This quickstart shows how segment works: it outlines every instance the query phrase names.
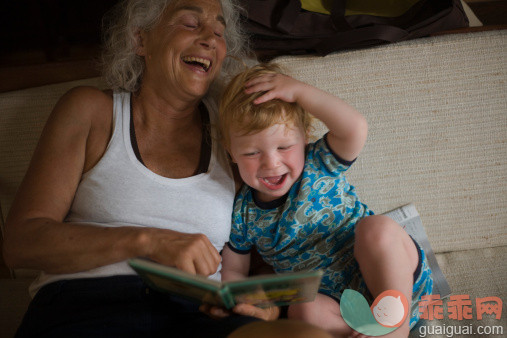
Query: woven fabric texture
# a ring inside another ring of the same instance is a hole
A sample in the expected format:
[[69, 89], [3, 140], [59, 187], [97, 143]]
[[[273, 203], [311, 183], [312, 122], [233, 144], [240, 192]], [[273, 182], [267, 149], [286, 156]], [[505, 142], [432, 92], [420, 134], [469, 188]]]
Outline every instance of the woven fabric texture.
[[[443, 252], [505, 245], [507, 241], [507, 61], [507, 30], [467, 34], [443, 36], [420, 39], [368, 49], [337, 53], [323, 57], [302, 56], [298, 57], [282, 57], [275, 60], [291, 75], [336, 95], [352, 104], [366, 115], [369, 125], [369, 138], [364, 150], [349, 173], [349, 181], [357, 188], [365, 203], [378, 213], [384, 212], [411, 202], [415, 204], [420, 213], [427, 233], [435, 252]], [[319, 136], [326, 130], [319, 122], [314, 133]]]

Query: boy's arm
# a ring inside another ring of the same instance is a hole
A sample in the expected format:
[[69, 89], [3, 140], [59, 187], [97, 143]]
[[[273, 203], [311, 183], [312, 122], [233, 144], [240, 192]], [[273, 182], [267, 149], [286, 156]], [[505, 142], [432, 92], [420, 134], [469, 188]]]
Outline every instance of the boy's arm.
[[222, 251], [222, 268], [221, 273], [223, 281], [228, 281], [242, 279], [247, 277], [249, 272], [250, 264], [250, 253], [246, 254], [240, 254], [235, 252], [226, 244]]
[[[228, 281], [241, 279], [247, 277], [249, 271], [251, 254], [239, 254], [235, 252], [226, 244], [222, 252], [222, 269], [221, 273], [223, 281]], [[237, 304], [232, 310], [234, 313], [245, 316], [250, 316], [265, 320], [274, 320], [278, 318], [280, 313], [279, 307], [275, 306], [264, 308], [260, 308], [256, 306], [248, 304]], [[214, 307], [208, 311], [213, 315], [219, 318], [229, 315], [224, 310]]]
[[333, 95], [310, 85], [297, 80], [285, 75], [277, 74], [268, 74], [256, 78], [250, 81], [246, 85], [246, 92], [250, 93], [262, 91], [266, 91], [266, 93], [255, 100], [256, 104], [268, 101], [272, 99], [280, 99], [287, 102], [295, 102], [308, 112], [323, 122], [329, 130], [327, 140], [330, 147], [335, 153], [345, 160], [351, 161], [357, 157], [362, 149], [365, 143], [367, 135], [367, 124], [366, 120], [362, 114], [344, 101]]

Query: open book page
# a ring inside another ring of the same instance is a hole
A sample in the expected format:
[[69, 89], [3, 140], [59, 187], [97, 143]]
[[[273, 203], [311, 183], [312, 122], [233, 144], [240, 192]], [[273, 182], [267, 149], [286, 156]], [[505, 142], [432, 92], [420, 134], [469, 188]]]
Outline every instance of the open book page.
[[400, 224], [410, 236], [417, 241], [427, 255], [428, 263], [432, 271], [432, 275], [434, 283], [433, 288], [433, 294], [438, 295], [442, 298], [446, 298], [452, 293], [449, 285], [439, 266], [422, 224], [421, 218], [416, 208], [413, 204], [409, 204], [384, 213], [384, 215], [388, 216]]
[[225, 283], [233, 298], [235, 304], [244, 303], [252, 304], [260, 307], [279, 306], [312, 301], [314, 300], [318, 291], [323, 273], [321, 270], [313, 271], [272, 275], [263, 275], [251, 277], [243, 280], [229, 282]]
[[130, 259], [128, 263], [142, 278], [147, 285], [151, 288], [158, 291], [172, 294], [179, 295], [185, 298], [203, 303], [227, 307], [228, 298], [223, 298], [221, 291], [222, 284], [218, 281], [212, 280], [202, 276], [196, 275], [192, 275], [176, 268], [167, 266], [145, 259], [140, 258]]
[[171, 267], [165, 266], [155, 262], [140, 258], [129, 260], [129, 264], [143, 279], [152, 289], [178, 295], [194, 301], [230, 308], [239, 303], [247, 303], [262, 307], [276, 305], [286, 305], [294, 303], [313, 301], [318, 291], [323, 273], [321, 270], [256, 276], [234, 281], [226, 282], [214, 281], [203, 276], [193, 275]]

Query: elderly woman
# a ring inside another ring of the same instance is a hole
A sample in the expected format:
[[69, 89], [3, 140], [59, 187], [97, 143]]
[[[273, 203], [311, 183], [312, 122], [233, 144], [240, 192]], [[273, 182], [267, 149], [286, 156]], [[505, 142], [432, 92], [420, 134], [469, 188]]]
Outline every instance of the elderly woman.
[[235, 315], [216, 320], [199, 311], [198, 306], [176, 297], [159, 294], [147, 288], [126, 263], [127, 259], [140, 256], [193, 273], [220, 279], [220, 251], [228, 239], [235, 186], [232, 173], [224, 152], [215, 141], [212, 127], [216, 118], [216, 104], [208, 93], [215, 88], [222, 66], [228, 69], [226, 54], [237, 56], [242, 54], [237, 11], [229, 1], [207, 0], [130, 0], [119, 4], [113, 17], [116, 21], [106, 33], [105, 76], [113, 90], [104, 91], [88, 87], [75, 88], [62, 97], [51, 114], [7, 220], [5, 236], [5, 259], [9, 267], [35, 269], [43, 271], [30, 290], [34, 296], [17, 336], [126, 336], [167, 335], [181, 337], [224, 336], [241, 326], [261, 318], [270, 320], [278, 315], [276, 309], [262, 310], [250, 306], [238, 307]]

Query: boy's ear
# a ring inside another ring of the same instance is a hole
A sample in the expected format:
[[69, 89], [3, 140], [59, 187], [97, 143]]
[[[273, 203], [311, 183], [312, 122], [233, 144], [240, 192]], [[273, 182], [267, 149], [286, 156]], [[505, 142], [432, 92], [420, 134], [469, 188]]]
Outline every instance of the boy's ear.
[[237, 162], [230, 151], [231, 150], [227, 150], [228, 154], [230, 158], [233, 163], [237, 164]]
[[229, 147], [224, 146], [225, 149], [227, 153], [227, 155], [230, 161], [236, 164], [237, 164], [237, 162], [232, 155], [232, 154]]

